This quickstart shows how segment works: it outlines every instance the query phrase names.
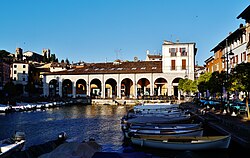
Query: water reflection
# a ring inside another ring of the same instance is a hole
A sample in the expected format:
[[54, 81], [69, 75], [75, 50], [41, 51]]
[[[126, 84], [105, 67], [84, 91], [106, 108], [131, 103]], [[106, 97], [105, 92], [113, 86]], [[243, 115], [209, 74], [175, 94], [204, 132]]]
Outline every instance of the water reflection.
[[120, 127], [120, 119], [126, 112], [129, 107], [125, 107], [94, 105], [83, 106], [81, 105], [76, 105], [74, 106], [68, 106], [57, 108], [50, 109], [43, 111], [20, 112], [7, 114], [5, 115], [0, 115], [0, 124], [1, 128], [0, 133], [0, 139], [5, 138], [13, 134], [15, 130], [20, 130], [25, 132], [27, 137], [27, 142], [26, 147], [33, 145], [40, 144], [45, 142], [56, 138], [58, 133], [64, 131], [68, 134], [69, 138], [78, 141], [89, 140], [87, 139], [93, 138], [100, 144], [102, 145], [104, 150], [119, 150], [122, 145], [123, 136]]
[[233, 150], [230, 150], [225, 152], [213, 151], [208, 152], [202, 151], [170, 151], [166, 150], [162, 151], [160, 150], [137, 148], [124, 145], [122, 130], [121, 132], [120, 120], [131, 107], [129, 106], [118, 106], [90, 105], [86, 106], [78, 105], [63, 107], [41, 111], [21, 112], [0, 115], [0, 139], [6, 138], [13, 134], [15, 130], [25, 131], [27, 138], [27, 142], [26, 147], [43, 143], [53, 139], [56, 139], [58, 134], [62, 131], [64, 131], [68, 134], [69, 138], [79, 142], [93, 138], [101, 145], [104, 151], [114, 151], [121, 152], [128, 149], [132, 151], [142, 151], [156, 155], [160, 157], [176, 158], [187, 157], [211, 157], [228, 158], [233, 157], [238, 153]]

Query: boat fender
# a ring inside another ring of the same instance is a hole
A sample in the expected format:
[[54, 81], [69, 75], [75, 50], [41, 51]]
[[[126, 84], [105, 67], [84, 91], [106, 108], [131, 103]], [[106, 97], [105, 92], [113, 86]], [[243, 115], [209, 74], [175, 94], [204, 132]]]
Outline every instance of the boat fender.
[[66, 140], [67, 139], [67, 135], [66, 132], [61, 132], [60, 134], [59, 132], [58, 139], [61, 140]]

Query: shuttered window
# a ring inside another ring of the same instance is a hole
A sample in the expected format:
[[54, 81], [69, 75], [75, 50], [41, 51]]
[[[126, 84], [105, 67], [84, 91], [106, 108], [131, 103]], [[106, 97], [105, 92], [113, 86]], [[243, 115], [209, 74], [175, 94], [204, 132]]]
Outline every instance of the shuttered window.
[[171, 60], [171, 70], [176, 70], [175, 60]]
[[186, 59], [182, 59], [182, 70], [186, 70]]

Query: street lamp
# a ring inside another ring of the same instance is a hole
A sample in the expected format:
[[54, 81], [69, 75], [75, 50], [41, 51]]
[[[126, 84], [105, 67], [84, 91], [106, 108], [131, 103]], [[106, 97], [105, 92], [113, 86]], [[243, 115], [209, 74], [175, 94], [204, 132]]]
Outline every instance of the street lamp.
[[[226, 46], [224, 55], [220, 58], [223, 59], [227, 58], [226, 59], [226, 85], [225, 83], [226, 87], [225, 86], [226, 90], [228, 87], [229, 73], [229, 57], [230, 55], [234, 55], [234, 54], [231, 50], [231, 48], [229, 52], [228, 50], [228, 39], [226, 39]], [[227, 94], [226, 99], [228, 106], [229, 104], [229, 92], [227, 89]]]

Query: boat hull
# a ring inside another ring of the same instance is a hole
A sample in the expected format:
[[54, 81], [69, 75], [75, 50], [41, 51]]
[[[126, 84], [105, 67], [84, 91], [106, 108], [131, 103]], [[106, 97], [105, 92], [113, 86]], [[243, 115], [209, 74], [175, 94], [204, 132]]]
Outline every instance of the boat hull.
[[0, 147], [1, 152], [0, 153], [0, 157], [2, 158], [6, 158], [13, 154], [14, 153], [18, 151], [20, 151], [24, 148], [25, 144], [25, 140], [22, 140], [15, 143], [11, 144], [1, 144]]
[[192, 141], [184, 141], [185, 138], [181, 139], [176, 139], [173, 137], [171, 141], [166, 139], [166, 140], [147, 139], [132, 137], [131, 140], [133, 144], [145, 147], [156, 148], [161, 149], [180, 150], [202, 150], [221, 149], [227, 149], [229, 146], [231, 138], [231, 136], [222, 136], [218, 137], [217, 136], [213, 137], [210, 137], [210, 139], [203, 139], [203, 137], [194, 137], [197, 138]]

